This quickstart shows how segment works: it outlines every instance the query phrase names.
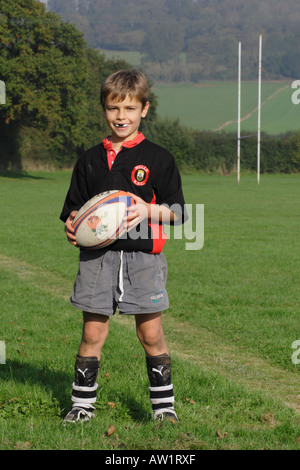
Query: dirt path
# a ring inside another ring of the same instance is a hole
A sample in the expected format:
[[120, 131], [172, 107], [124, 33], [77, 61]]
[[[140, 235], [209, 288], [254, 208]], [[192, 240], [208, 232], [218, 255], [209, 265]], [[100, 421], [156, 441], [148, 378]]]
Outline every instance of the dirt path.
[[[261, 107], [262, 107], [270, 101], [276, 96], [280, 93], [291, 86], [287, 85], [279, 89], [265, 100], [266, 101], [262, 102]], [[239, 122], [236, 120], [232, 120], [234, 121], [228, 121], [216, 129], [213, 130], [215, 131], [219, 131], [224, 129], [230, 125]], [[258, 111], [258, 107], [256, 107], [250, 112], [242, 118], [241, 117], [241, 122], [245, 121], [246, 120], [252, 116], [252, 115]]]

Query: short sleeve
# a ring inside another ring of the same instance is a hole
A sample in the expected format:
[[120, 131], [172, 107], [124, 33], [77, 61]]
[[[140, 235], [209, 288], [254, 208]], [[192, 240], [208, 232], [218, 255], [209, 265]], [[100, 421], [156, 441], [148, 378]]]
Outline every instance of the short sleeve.
[[171, 154], [166, 154], [166, 156], [162, 161], [157, 182], [154, 187], [154, 189], [156, 196], [156, 203], [164, 205], [174, 212], [178, 219], [175, 223], [177, 225], [185, 222], [188, 218], [182, 188], [182, 182], [180, 174], [174, 158]]

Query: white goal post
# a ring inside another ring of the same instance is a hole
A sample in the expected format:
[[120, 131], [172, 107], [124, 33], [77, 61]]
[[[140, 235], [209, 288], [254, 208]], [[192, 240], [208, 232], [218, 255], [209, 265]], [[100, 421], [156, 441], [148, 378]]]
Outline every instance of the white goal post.
[[238, 47], [238, 114], [237, 147], [237, 179], [238, 185], [240, 182], [240, 166], [241, 148], [240, 144], [242, 138], [247, 138], [257, 136], [257, 184], [260, 184], [260, 165], [261, 143], [261, 81], [262, 59], [262, 35], [259, 36], [259, 53], [258, 76], [258, 125], [257, 134], [245, 136], [241, 137], [241, 56], [242, 46], [240, 41]]

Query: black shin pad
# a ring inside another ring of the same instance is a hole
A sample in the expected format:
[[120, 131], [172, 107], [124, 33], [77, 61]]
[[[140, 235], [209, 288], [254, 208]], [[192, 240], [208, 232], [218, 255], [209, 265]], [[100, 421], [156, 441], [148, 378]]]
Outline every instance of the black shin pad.
[[82, 357], [77, 355], [76, 359], [75, 368], [75, 381], [72, 387], [72, 396], [73, 406], [80, 407], [87, 409], [94, 409], [92, 404], [96, 402], [97, 396], [97, 388], [98, 386], [96, 382], [97, 379], [100, 362], [96, 357]]
[[171, 360], [169, 356], [165, 354], [166, 355], [154, 356], [146, 356], [147, 371], [150, 383], [149, 392], [150, 390], [150, 399], [152, 406], [154, 417], [155, 419], [164, 413], [174, 413], [174, 401], [173, 386], [171, 380]]

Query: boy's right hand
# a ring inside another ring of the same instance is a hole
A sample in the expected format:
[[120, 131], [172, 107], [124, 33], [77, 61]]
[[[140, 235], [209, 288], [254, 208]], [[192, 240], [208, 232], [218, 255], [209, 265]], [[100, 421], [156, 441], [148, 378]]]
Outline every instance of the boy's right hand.
[[69, 216], [65, 223], [65, 231], [69, 242], [73, 245], [77, 247], [78, 247], [77, 243], [76, 242], [76, 238], [74, 234], [74, 229], [72, 226], [74, 219], [78, 211], [72, 211]]

